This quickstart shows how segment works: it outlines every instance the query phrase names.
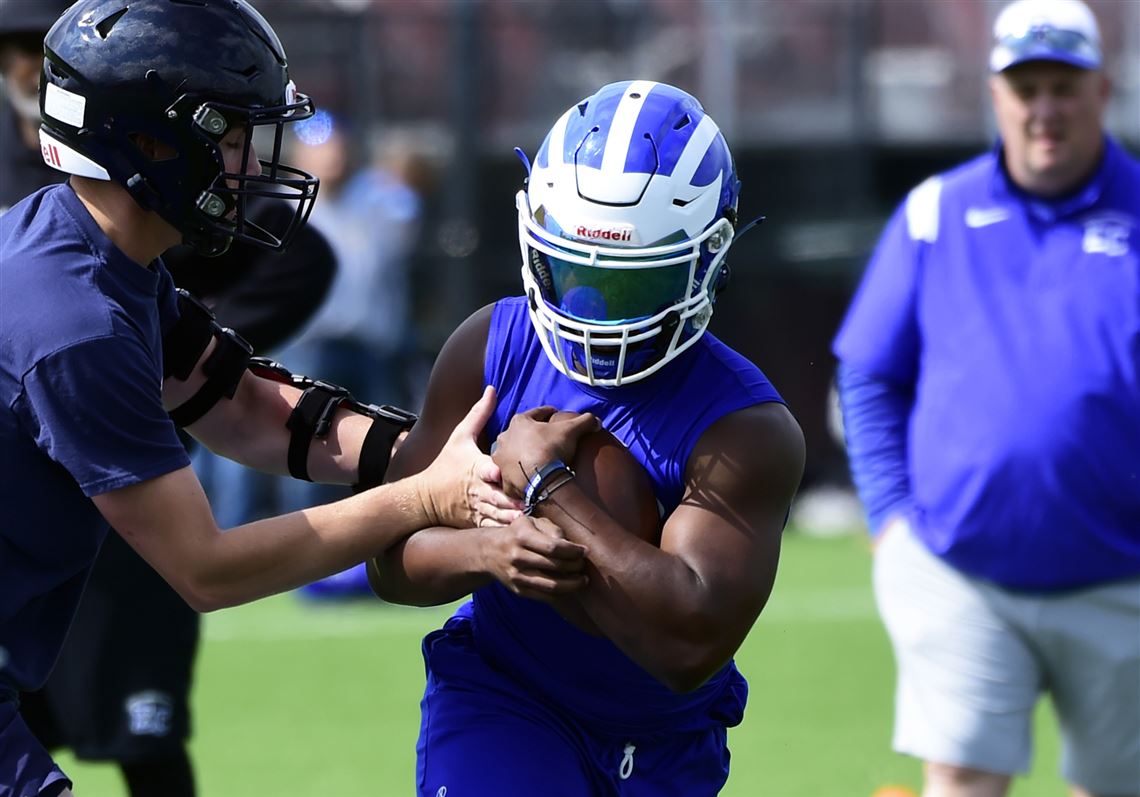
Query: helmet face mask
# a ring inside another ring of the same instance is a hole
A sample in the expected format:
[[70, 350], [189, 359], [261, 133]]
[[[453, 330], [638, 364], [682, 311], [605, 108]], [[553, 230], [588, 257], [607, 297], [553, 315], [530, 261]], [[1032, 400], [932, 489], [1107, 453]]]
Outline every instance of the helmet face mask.
[[655, 373], [700, 339], [710, 319], [715, 296], [724, 281], [725, 257], [733, 239], [738, 183], [730, 154], [715, 124], [690, 95], [665, 84], [637, 81], [609, 85], [565, 113], [546, 138], [525, 190], [517, 198], [523, 279], [532, 323], [553, 366], [575, 381], [606, 388], [634, 382]]
[[[245, 0], [201, 0], [193, 4], [156, 0], [80, 0], [65, 13], [46, 35], [41, 97], [41, 141], [45, 162], [64, 172], [122, 184], [139, 205], [162, 216], [202, 255], [221, 254], [235, 239], [273, 250], [284, 249], [307, 218], [317, 194], [318, 179], [281, 162], [284, 125], [312, 116], [312, 100], [298, 93], [288, 77], [284, 52], [271, 28]], [[280, 229], [268, 230], [251, 222], [247, 205], [252, 198], [268, 196], [292, 205], [293, 213]], [[266, 139], [258, 165], [253, 167], [255, 139]], [[144, 153], [147, 140], [157, 142], [162, 158]]]
[[[311, 117], [315, 110], [309, 97], [296, 95], [291, 83], [286, 93], [293, 101], [279, 106], [254, 109], [214, 102], [201, 103], [192, 113], [193, 123], [191, 129], [209, 154], [209, 162], [200, 173], [217, 175], [202, 187], [194, 201], [195, 217], [207, 237], [242, 240], [272, 250], [282, 249], [307, 219], [316, 196], [317, 180], [307, 173], [281, 162], [285, 125]], [[295, 204], [295, 212], [283, 229], [268, 230], [254, 223], [247, 215], [249, 200], [267, 196]], [[239, 136], [241, 153], [236, 170], [227, 167], [223, 146], [234, 136]], [[259, 159], [257, 170], [248, 168], [255, 153], [268, 155]], [[188, 234], [188, 242], [193, 243], [194, 231]]]

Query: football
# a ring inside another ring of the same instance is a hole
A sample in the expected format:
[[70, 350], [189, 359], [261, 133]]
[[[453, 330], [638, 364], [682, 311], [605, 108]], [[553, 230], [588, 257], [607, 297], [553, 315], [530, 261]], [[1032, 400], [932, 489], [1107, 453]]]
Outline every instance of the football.
[[[571, 466], [575, 473], [575, 478], [581, 489], [589, 495], [621, 526], [642, 539], [657, 545], [660, 541], [661, 521], [658, 505], [649, 474], [622, 443], [604, 428], [584, 436], [580, 441]], [[572, 414], [559, 411], [552, 419]]]

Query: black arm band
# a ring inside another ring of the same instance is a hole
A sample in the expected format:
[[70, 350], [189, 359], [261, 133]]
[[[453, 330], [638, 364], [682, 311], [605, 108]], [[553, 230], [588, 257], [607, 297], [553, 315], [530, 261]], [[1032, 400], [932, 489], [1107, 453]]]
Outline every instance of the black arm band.
[[288, 470], [294, 478], [311, 481], [307, 468], [307, 460], [312, 439], [326, 437], [330, 429], [334, 413], [344, 399], [349, 397], [348, 391], [343, 388], [323, 382], [314, 382], [305, 389], [285, 425], [292, 432], [288, 452]]
[[345, 388], [292, 373], [282, 365], [266, 358], [254, 357], [249, 361], [249, 370], [257, 376], [299, 388], [303, 391], [286, 424], [291, 433], [287, 459], [288, 469], [293, 478], [311, 481], [307, 467], [307, 461], [312, 439], [328, 436], [336, 410], [340, 408], [372, 418], [373, 422], [363, 441], [358, 466], [358, 480], [353, 489], [358, 491], [382, 484], [389, 463], [392, 446], [403, 431], [410, 429], [417, 419], [415, 414], [392, 406], [366, 404], [355, 399]]
[[189, 378], [202, 354], [206, 349], [215, 333], [215, 316], [202, 302], [185, 290], [178, 289], [177, 302], [179, 313], [178, 319], [170, 330], [163, 336], [163, 353], [164, 379], [174, 377], [183, 381]]
[[213, 333], [218, 340], [214, 350], [203, 364], [203, 372], [206, 376], [206, 381], [192, 397], [178, 407], [170, 411], [169, 415], [176, 425], [182, 428], [190, 426], [207, 413], [221, 398], [232, 399], [246, 370], [252, 354], [252, 346], [233, 330], [213, 325]]
[[358, 480], [354, 488], [357, 491], [377, 486], [383, 482], [390, 459], [392, 448], [400, 434], [411, 427], [417, 419], [414, 414], [392, 406], [386, 405], [378, 407], [372, 406], [367, 408], [374, 419], [362, 445], [358, 467]]

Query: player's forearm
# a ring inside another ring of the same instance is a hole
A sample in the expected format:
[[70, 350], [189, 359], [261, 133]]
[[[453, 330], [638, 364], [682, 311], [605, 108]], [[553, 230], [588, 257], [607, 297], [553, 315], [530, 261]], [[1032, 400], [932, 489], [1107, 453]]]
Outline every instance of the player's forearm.
[[414, 479], [406, 479], [333, 503], [243, 525], [213, 537], [178, 573], [179, 591], [198, 611], [208, 611], [242, 603], [286, 591], [347, 568], [396, 543], [400, 539], [430, 522]]
[[[246, 373], [233, 400], [223, 400], [199, 422], [190, 427], [190, 432], [216, 453], [261, 471], [288, 476], [288, 454], [292, 433], [285, 423], [301, 395], [299, 389]], [[312, 481], [333, 484], [356, 483], [361, 445], [372, 423], [371, 419], [344, 409], [337, 409], [327, 436], [311, 439], [307, 461], [308, 472]]]
[[747, 626], [737, 634], [730, 630], [741, 610], [725, 606], [723, 598], [715, 594], [699, 573], [680, 557], [644, 541], [620, 527], [575, 486], [566, 485], [541, 508], [540, 513], [560, 526], [568, 539], [588, 547], [588, 585], [574, 596], [593, 622], [618, 648], [668, 687], [679, 692], [691, 691], [701, 685], [729, 660], [747, 632]]
[[369, 562], [369, 584], [378, 597], [390, 603], [418, 606], [440, 605], [458, 600], [490, 582], [491, 576], [480, 566], [482, 529], [429, 528], [418, 531], [382, 553]]
[[725, 618], [700, 577], [677, 556], [653, 548], [630, 557], [605, 551], [592, 552], [589, 584], [578, 597], [585, 611], [602, 632], [623, 652], [661, 682], [676, 692], [689, 692], [701, 686], [730, 659], [744, 637], [726, 638]]

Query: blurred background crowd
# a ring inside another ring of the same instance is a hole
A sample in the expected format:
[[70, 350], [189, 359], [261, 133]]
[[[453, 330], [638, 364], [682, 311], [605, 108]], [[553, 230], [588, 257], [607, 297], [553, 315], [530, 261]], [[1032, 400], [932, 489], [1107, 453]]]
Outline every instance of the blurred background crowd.
[[[548, 124], [568, 103], [606, 82], [629, 78], [664, 80], [695, 93], [722, 127], [737, 159], [743, 185], [741, 217], [767, 216], [767, 222], [734, 245], [732, 287], [720, 300], [712, 331], [760, 365], [788, 399], [803, 425], [809, 449], [803, 497], [847, 485], [846, 461], [828, 420], [833, 361], [828, 344], [889, 210], [921, 179], [991, 145], [994, 137], [985, 77], [988, 32], [1001, 3], [988, 0], [799, 0], [795, 3], [696, 0], [260, 0], [260, 8], [285, 42], [295, 80], [327, 113], [306, 128], [302, 149], [327, 150], [326, 139], [342, 137], [349, 155], [332, 159], [317, 151], [296, 159], [326, 177], [320, 204], [361, 209], [359, 198], [344, 202], [345, 170], [373, 167], [372, 201], [388, 204], [364, 229], [388, 260], [374, 295], [356, 293], [381, 316], [407, 319], [402, 336], [371, 330], [386, 356], [404, 362], [405, 383], [392, 393], [359, 387], [363, 394], [414, 405], [432, 355], [455, 325], [483, 302], [519, 291], [519, 262], [513, 198], [525, 174], [512, 148], [534, 155]], [[1108, 69], [1115, 86], [1107, 127], [1133, 149], [1140, 147], [1140, 1], [1090, 0], [1104, 31]], [[324, 225], [335, 247], [361, 235], [358, 224]], [[847, 521], [842, 505], [829, 505], [841, 514], [814, 516], [808, 526]]]

